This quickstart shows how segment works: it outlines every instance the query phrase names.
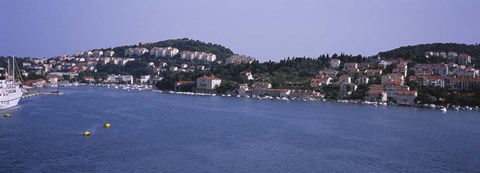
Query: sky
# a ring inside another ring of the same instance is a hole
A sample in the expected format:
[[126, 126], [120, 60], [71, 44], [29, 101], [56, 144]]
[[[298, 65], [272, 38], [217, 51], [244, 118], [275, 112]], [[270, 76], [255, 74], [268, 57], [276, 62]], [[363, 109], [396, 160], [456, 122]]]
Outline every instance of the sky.
[[150, 42], [180, 38], [189, 38], [223, 45], [229, 48], [235, 53], [252, 56], [262, 61], [283, 59], [287, 57], [299, 56], [316, 57], [322, 54], [342, 53], [367, 56], [402, 46], [439, 42], [451, 42], [471, 44], [480, 43], [480, 1], [476, 0], [41, 0], [0, 0], [0, 56], [13, 55], [25, 57], [49, 57], [63, 55], [70, 55], [78, 51], [137, 44], [139, 42]]

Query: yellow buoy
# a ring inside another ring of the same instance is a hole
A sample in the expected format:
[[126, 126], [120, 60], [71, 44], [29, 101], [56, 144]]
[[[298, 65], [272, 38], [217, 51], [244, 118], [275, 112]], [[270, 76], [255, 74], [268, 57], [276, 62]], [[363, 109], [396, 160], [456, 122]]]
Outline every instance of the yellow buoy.
[[83, 136], [90, 136], [90, 132], [89, 131], [85, 131], [83, 134]]
[[11, 114], [8, 113], [4, 114], [4, 117], [10, 117], [10, 115]]
[[104, 126], [105, 128], [109, 128], [111, 126], [110, 123], [105, 123]]

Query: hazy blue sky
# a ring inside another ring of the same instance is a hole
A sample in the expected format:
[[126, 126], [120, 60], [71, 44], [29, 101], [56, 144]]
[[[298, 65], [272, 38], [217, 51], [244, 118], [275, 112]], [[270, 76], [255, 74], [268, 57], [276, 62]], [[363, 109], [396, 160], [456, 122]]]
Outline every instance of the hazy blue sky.
[[11, 55], [39, 57], [47, 57], [68, 54], [84, 50], [134, 44], [143, 41], [156, 41], [186, 37], [221, 44], [232, 49], [236, 53], [250, 55], [262, 60], [277, 60], [292, 56], [316, 56], [326, 53], [341, 53], [371, 55], [401, 46], [424, 43], [441, 42], [480, 43], [480, 0], [474, 0], [273, 0], [269, 1], [251, 0], [72, 0], [0, 0], [0, 55]]

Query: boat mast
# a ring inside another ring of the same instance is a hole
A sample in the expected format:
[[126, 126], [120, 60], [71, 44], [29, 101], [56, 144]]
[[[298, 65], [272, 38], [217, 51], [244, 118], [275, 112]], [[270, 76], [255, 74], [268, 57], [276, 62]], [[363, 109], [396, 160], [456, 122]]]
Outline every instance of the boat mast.
[[12, 63], [13, 69], [13, 81], [15, 81], [15, 58], [13, 54], [13, 65]]
[[6, 75], [6, 79], [10, 77], [10, 62], [8, 57], [7, 60], [7, 68]]

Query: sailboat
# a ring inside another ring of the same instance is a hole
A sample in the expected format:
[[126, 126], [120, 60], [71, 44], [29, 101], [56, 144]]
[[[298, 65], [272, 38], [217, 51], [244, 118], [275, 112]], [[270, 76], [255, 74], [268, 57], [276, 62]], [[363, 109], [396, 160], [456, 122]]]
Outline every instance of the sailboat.
[[18, 105], [18, 103], [22, 96], [24, 92], [21, 83], [16, 80], [15, 75], [15, 57], [13, 57], [12, 71], [10, 71], [10, 61], [8, 60], [7, 74], [0, 76], [0, 109], [5, 109], [13, 107]]

